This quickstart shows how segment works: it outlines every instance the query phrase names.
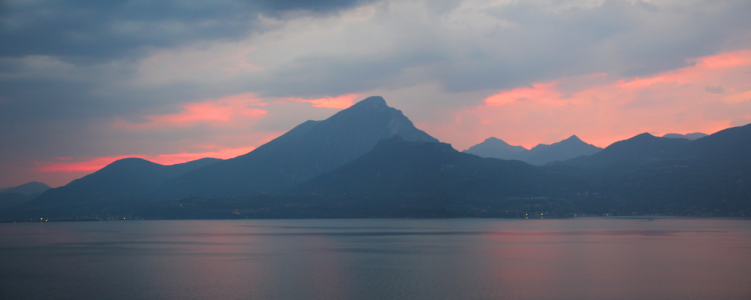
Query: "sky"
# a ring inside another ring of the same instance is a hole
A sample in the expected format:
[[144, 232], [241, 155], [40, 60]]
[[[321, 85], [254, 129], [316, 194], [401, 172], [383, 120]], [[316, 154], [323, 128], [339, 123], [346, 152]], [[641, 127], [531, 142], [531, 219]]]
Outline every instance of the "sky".
[[529, 148], [539, 143], [553, 143], [574, 135], [600, 148], [644, 132], [655, 134], [703, 132], [710, 133], [751, 122], [751, 1], [695, 0], [614, 1], [602, 0], [459, 1], [395, 1], [341, 0], [319, 1], [225, 0], [95, 1], [0, 0], [0, 188], [36, 180], [58, 187], [124, 157], [139, 157], [163, 164], [176, 164], [204, 157], [228, 158], [247, 153], [307, 120], [322, 120], [368, 96], [382, 95], [389, 105], [403, 111], [418, 128], [461, 151], [492, 136]]

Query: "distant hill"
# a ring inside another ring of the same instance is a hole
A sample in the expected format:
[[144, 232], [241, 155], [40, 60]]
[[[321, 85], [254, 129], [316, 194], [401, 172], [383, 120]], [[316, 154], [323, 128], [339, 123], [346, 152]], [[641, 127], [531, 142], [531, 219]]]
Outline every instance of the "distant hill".
[[490, 158], [497, 158], [509, 160], [518, 160], [526, 162], [530, 164], [540, 166], [557, 161], [562, 161], [581, 156], [586, 156], [594, 154], [603, 149], [586, 143], [581, 140], [575, 135], [566, 139], [549, 145], [545, 144], [540, 144], [529, 150], [520, 146], [512, 146], [497, 138], [490, 138], [479, 144], [471, 147], [463, 152], [483, 157]]
[[628, 168], [632, 168], [647, 163], [653, 163], [658, 161], [675, 159], [683, 157], [685, 148], [691, 141], [686, 139], [676, 139], [660, 137], [656, 137], [648, 133], [643, 133], [632, 138], [614, 143], [603, 150], [593, 155], [574, 158], [562, 163], [565, 165], [596, 168], [601, 167], [620, 166]]
[[65, 186], [47, 190], [30, 204], [61, 206], [78, 206], [87, 204], [93, 207], [103, 204], [125, 200], [153, 200], [162, 197], [160, 190], [166, 180], [176, 177], [192, 170], [216, 163], [222, 160], [213, 158], [206, 158], [180, 164], [170, 165], [162, 165], [138, 158], [126, 158], [114, 162], [96, 172], [75, 180]]
[[709, 135], [706, 134], [698, 132], [697, 132], [695, 133], [682, 134], [670, 133], [663, 135], [663, 137], [668, 138], [682, 138], [684, 139], [695, 140]]
[[648, 133], [643, 133], [629, 139], [614, 143], [598, 153], [587, 157], [579, 157], [560, 163], [565, 165], [592, 168], [613, 167], [617, 166], [628, 169], [632, 169], [644, 165], [653, 165], [659, 163], [681, 163], [686, 162], [742, 165], [751, 161], [751, 124], [744, 126], [729, 128], [695, 140], [680, 138], [656, 137]]
[[377, 205], [384, 201], [402, 201], [412, 199], [433, 199], [430, 201], [449, 201], [454, 204], [462, 202], [466, 204], [473, 201], [496, 203], [510, 197], [534, 198], [559, 193], [571, 193], [587, 191], [587, 184], [578, 174], [564, 173], [558, 170], [546, 170], [517, 161], [483, 158], [456, 151], [448, 143], [414, 142], [405, 141], [397, 136], [390, 139], [381, 141], [373, 150], [333, 172], [317, 177], [296, 187], [295, 191], [307, 192], [332, 197], [350, 197], [359, 198], [358, 204], [363, 204], [364, 199], [370, 199], [370, 205]]
[[513, 146], [500, 139], [494, 137], [490, 137], [481, 143], [473, 146], [462, 152], [464, 152], [486, 158], [496, 158], [508, 160], [516, 159], [518, 160], [521, 154], [530, 151], [522, 146]]
[[195, 170], [168, 182], [168, 189], [172, 194], [180, 196], [218, 196], [251, 195], [287, 188], [319, 175], [330, 172], [371, 150], [379, 140], [399, 135], [405, 140], [437, 142], [435, 138], [416, 128], [402, 112], [388, 106], [383, 98], [378, 96], [365, 99], [323, 121], [306, 121], [283, 135], [259, 147], [250, 153], [203, 168]]
[[631, 205], [642, 209], [662, 204], [662, 209], [669, 207], [683, 209], [685, 213], [698, 214], [711, 214], [719, 212], [733, 212], [740, 216], [751, 211], [751, 124], [740, 127], [729, 128], [703, 138], [695, 140], [656, 137], [646, 133], [613, 144], [602, 151], [592, 156], [575, 158], [558, 164], [596, 170], [592, 180], [599, 183], [601, 192], [633, 199]]
[[585, 143], [575, 135], [559, 142], [544, 146], [539, 145], [526, 153], [522, 160], [534, 165], [543, 165], [551, 162], [568, 160], [569, 159], [582, 156], [588, 156], [599, 152], [603, 149], [593, 145]]
[[614, 144], [594, 155], [580, 157], [545, 167], [534, 167], [517, 162], [483, 158], [456, 152], [447, 144], [403, 142], [396, 138], [382, 142], [372, 151], [337, 170], [301, 184], [297, 190], [322, 197], [336, 203], [334, 211], [346, 211], [346, 207], [358, 211], [357, 207], [366, 204], [382, 214], [405, 210], [414, 215], [433, 215], [438, 212], [419, 209], [429, 207], [440, 207], [443, 214], [459, 216], [478, 216], [480, 210], [496, 216], [512, 216], [521, 213], [548, 211], [558, 215], [604, 213], [617, 215], [664, 214], [691, 215], [733, 215], [742, 216], [751, 209], [751, 126], [726, 129], [696, 141], [658, 137], [646, 133]]
[[15, 193], [20, 194], [26, 196], [38, 195], [51, 188], [51, 187], [44, 183], [33, 181], [21, 185], [9, 188], [0, 189], [0, 193]]
[[43, 183], [34, 181], [17, 186], [8, 188], [0, 189], [0, 211], [5, 208], [14, 206], [31, 200], [42, 194], [42, 193], [51, 188]]
[[28, 201], [31, 200], [30, 197], [25, 196], [21, 194], [15, 193], [8, 193], [0, 192], [0, 212], [4, 211], [3, 210]]

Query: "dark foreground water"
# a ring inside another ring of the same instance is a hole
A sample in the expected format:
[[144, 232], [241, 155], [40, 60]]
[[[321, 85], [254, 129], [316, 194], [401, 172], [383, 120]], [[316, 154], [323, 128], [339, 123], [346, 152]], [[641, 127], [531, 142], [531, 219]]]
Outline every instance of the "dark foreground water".
[[68, 223], [0, 224], [0, 299], [606, 299], [751, 299], [751, 220], [695, 219], [584, 219], [563, 220], [361, 220], [179, 221], [121, 221]]

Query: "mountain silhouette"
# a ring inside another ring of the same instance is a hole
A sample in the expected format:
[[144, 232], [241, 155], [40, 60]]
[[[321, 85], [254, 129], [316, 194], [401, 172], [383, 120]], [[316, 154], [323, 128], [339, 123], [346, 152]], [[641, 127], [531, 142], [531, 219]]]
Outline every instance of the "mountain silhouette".
[[[160, 219], [189, 218], [308, 218], [349, 217], [526, 217], [530, 215], [567, 217], [585, 214], [632, 215], [658, 214], [700, 216], [746, 216], [751, 209], [751, 125], [729, 128], [699, 139], [658, 137], [645, 133], [615, 143], [602, 150], [583, 142], [575, 136], [551, 145], [541, 144], [532, 149], [518, 152], [554, 160], [588, 151], [596, 153], [538, 166], [521, 161], [486, 158], [460, 152], [419, 130], [399, 111], [388, 106], [381, 97], [370, 97], [323, 121], [307, 121], [274, 140], [247, 154], [228, 160], [205, 159], [177, 165], [165, 166], [135, 158], [120, 160], [63, 187], [48, 190], [32, 201], [17, 193], [0, 193], [0, 220], [37, 220], [48, 217], [61, 220], [73, 218], [94, 219], [112, 216], [143, 217]], [[514, 147], [495, 139], [487, 139], [479, 150], [486, 146]]]
[[663, 135], [663, 137], [668, 138], [682, 138], [684, 139], [695, 140], [709, 135], [706, 134], [698, 132], [697, 132], [696, 133], [680, 134], [674, 133], [670, 133]]
[[586, 143], [581, 140], [575, 135], [572, 136], [559, 142], [551, 144], [540, 144], [529, 150], [520, 146], [512, 146], [497, 138], [490, 138], [479, 144], [471, 147], [463, 152], [483, 157], [490, 158], [496, 158], [510, 160], [519, 160], [534, 165], [540, 166], [557, 161], [562, 161], [581, 156], [586, 156], [595, 154], [603, 149]]
[[711, 214], [720, 211], [736, 213], [741, 216], [751, 207], [751, 162], [751, 125], [729, 128], [697, 140], [656, 137], [646, 133], [613, 144], [602, 151], [592, 156], [575, 158], [558, 164], [594, 170], [590, 176], [593, 183], [598, 186], [598, 190], [613, 196], [630, 199], [629, 205], [636, 210], [646, 211], [675, 210], [680, 207], [683, 213], [692, 214]]
[[50, 188], [48, 185], [40, 182], [33, 181], [28, 183], [22, 184], [18, 186], [8, 188], [0, 189], [0, 212], [5, 209], [31, 200], [35, 198]]
[[575, 135], [572, 136], [559, 142], [544, 146], [539, 145], [526, 153], [522, 160], [534, 165], [543, 165], [551, 162], [562, 161], [577, 157], [593, 155], [603, 149], [593, 145], [585, 143]]
[[0, 193], [15, 193], [20, 194], [26, 196], [32, 196], [40, 194], [47, 190], [51, 188], [51, 187], [44, 183], [33, 181], [21, 185], [9, 188], [1, 189]]
[[192, 170], [216, 163], [222, 160], [213, 158], [205, 158], [180, 164], [170, 165], [162, 165], [139, 158], [125, 158], [114, 162], [95, 172], [79, 179], [74, 180], [65, 186], [48, 190], [38, 197], [34, 202], [43, 203], [53, 203], [66, 204], [88, 202], [93, 204], [115, 200], [137, 198], [144, 199], [152, 199], [157, 197], [160, 189], [167, 179], [176, 177]]
[[464, 152], [486, 158], [496, 158], [508, 160], [517, 159], [518, 161], [521, 154], [529, 150], [521, 146], [513, 146], [500, 139], [494, 137], [490, 137], [481, 143], [473, 146], [463, 151]]
[[479, 210], [495, 216], [518, 216], [522, 212], [548, 211], [570, 213], [631, 215], [648, 214], [708, 215], [719, 214], [743, 215], [751, 206], [751, 155], [751, 125], [724, 130], [696, 141], [658, 137], [646, 133], [618, 142], [591, 156], [583, 156], [549, 166], [537, 167], [518, 162], [484, 158], [457, 152], [447, 144], [405, 142], [395, 138], [381, 142], [370, 152], [337, 170], [299, 185], [297, 190], [322, 197], [336, 203], [332, 211], [357, 211], [357, 205], [367, 205], [375, 213], [366, 216], [393, 216], [393, 212], [407, 210], [411, 216], [434, 216], [435, 212], [420, 209], [440, 207], [445, 216], [480, 216]]
[[643, 133], [626, 140], [620, 141], [612, 144], [601, 151], [592, 155], [573, 158], [562, 163], [573, 166], [594, 168], [618, 166], [630, 168], [647, 163], [651, 163], [666, 160], [682, 159], [685, 155], [685, 147], [692, 141], [685, 139], [676, 139], [672, 138], [656, 137], [648, 133]]
[[290, 187], [319, 175], [330, 172], [371, 150], [378, 141], [398, 135], [409, 141], [438, 142], [435, 138], [414, 127], [413, 123], [398, 110], [388, 106], [382, 97], [374, 96], [363, 100], [323, 121], [308, 121], [303, 123], [281, 136], [261, 146], [249, 153], [196, 170], [169, 181], [167, 188], [172, 194], [182, 196], [224, 196], [260, 194]]
[[12, 207], [31, 200], [27, 196], [17, 193], [8, 193], [0, 192], [0, 213], [7, 208]]
[[333, 172], [320, 176], [297, 186], [295, 190], [338, 197], [343, 195], [369, 197], [377, 200], [413, 198], [446, 199], [461, 201], [472, 199], [485, 201], [502, 199], [506, 197], [530, 197], [547, 195], [554, 191], [558, 192], [581, 188], [584, 182], [557, 170], [545, 170], [522, 162], [480, 157], [456, 151], [449, 144], [429, 142], [412, 142], [403, 140], [398, 136], [377, 143], [373, 150], [338, 169]]
[[735, 127], [725, 129], [708, 136], [696, 140], [689, 143], [687, 154], [689, 155], [702, 157], [706, 160], [718, 163], [742, 164], [751, 163], [751, 155], [749, 155], [751, 148], [751, 124], [743, 126]]

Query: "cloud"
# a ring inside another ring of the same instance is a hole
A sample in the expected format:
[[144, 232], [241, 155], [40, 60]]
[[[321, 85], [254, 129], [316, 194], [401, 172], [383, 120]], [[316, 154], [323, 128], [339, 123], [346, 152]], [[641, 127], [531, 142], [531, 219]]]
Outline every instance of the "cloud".
[[721, 86], [708, 86], [704, 89], [709, 93], [717, 94], [721, 94], [725, 92], [725, 89]]
[[490, 96], [485, 99], [485, 104], [489, 106], [496, 106], [513, 104], [517, 101], [534, 100], [539, 102], [544, 101], [550, 104], [555, 103], [564, 103], [567, 101], [559, 101], [564, 96], [555, 90], [557, 82], [550, 82], [548, 83], [535, 83], [531, 88], [525, 87], [513, 89], [508, 91], [504, 91]]
[[21, 115], [32, 118], [81, 118], [142, 115], [167, 105], [178, 107], [188, 101], [251, 92], [263, 97], [288, 97], [313, 99], [331, 95], [361, 94], [378, 89], [401, 89], [435, 83], [446, 93], [488, 92], [553, 81], [558, 78], [606, 73], [612, 78], [642, 76], [686, 66], [688, 59], [751, 46], [751, 22], [745, 12], [751, 11], [751, 3], [744, 1], [663, 1], [657, 2], [603, 1], [540, 1], [507, 2], [450, 1], [440, 5], [417, 1], [330, 1], [317, 3], [260, 1], [181, 2], [77, 2], [73, 3], [9, 2], [2, 32], [10, 45], [0, 57], [0, 90], [5, 98], [0, 104], [5, 118]]
[[332, 108], [339, 109], [344, 109], [349, 107], [353, 104], [353, 100], [358, 96], [355, 94], [350, 94], [346, 95], [342, 95], [337, 97], [326, 97], [314, 99], [288, 98], [284, 99], [300, 102], [305, 102], [313, 104], [314, 107]]
[[304, 1], [236, 1], [232, 0], [214, 1], [181, 1], [177, 0], [155, 1], [32, 1], [10, 0], [3, 3], [0, 37], [4, 42], [0, 56], [13, 57], [32, 55], [43, 55], [62, 56], [72, 60], [111, 59], [146, 51], [151, 47], [161, 48], [185, 45], [201, 41], [211, 41], [241, 38], [253, 31], [266, 30], [258, 20], [260, 14], [283, 18], [287, 12], [310, 12], [320, 14], [327, 14], [365, 2], [357, 0]]
[[687, 66], [688, 59], [751, 46], [748, 30], [751, 24], [744, 12], [751, 11], [751, 4], [741, 1], [672, 1], [650, 2], [605, 1], [599, 2], [545, 1], [500, 2], [493, 5], [473, 5], [473, 1], [467, 1], [447, 12], [435, 14], [419, 0], [370, 4], [371, 13], [360, 19], [335, 16], [320, 20], [298, 19], [287, 22], [278, 30], [260, 35], [256, 39], [264, 41], [272, 35], [274, 44], [254, 52], [257, 60], [275, 62], [264, 66], [265, 72], [249, 75], [248, 79], [264, 95], [282, 96], [292, 93], [299, 96], [356, 93], [363, 90], [387, 87], [394, 89], [435, 81], [447, 92], [463, 92], [490, 89], [502, 89], [528, 85], [532, 82], [551, 81], [559, 77], [606, 73], [613, 77], [626, 78], [649, 75]]
[[[522, 87], [498, 92], [486, 98], [483, 104], [457, 112], [451, 122], [424, 124], [427, 131], [442, 140], [451, 141], [462, 150], [491, 136], [500, 138], [510, 143], [530, 147], [540, 143], [556, 142], [575, 133], [586, 141], [602, 147], [618, 140], [627, 138], [643, 132], [699, 132], [712, 133], [730, 126], [744, 125], [751, 108], [751, 51], [743, 50], [695, 59], [686, 67], [649, 76], [605, 81], [601, 81], [602, 75], [573, 78], [562, 78], [558, 81], [537, 83], [529, 87]], [[563, 82], [592, 80], [595, 84], [564, 94], [559, 87]], [[706, 86], [724, 86], [726, 91], [722, 94], [705, 93]], [[727, 63], [717, 64], [718, 59], [728, 58]]]
[[124, 129], [134, 129], [138, 130], [169, 127], [174, 126], [192, 126], [205, 123], [218, 124], [234, 121], [238, 118], [245, 118], [263, 116], [268, 112], [258, 108], [267, 105], [251, 93], [245, 93], [217, 99], [211, 99], [200, 102], [185, 104], [180, 112], [168, 114], [147, 115], [144, 122], [130, 122], [120, 119], [116, 120], [115, 126]]
[[730, 123], [731, 126], [742, 126], [747, 125], [751, 123], [751, 116], [749, 117], [740, 117], [732, 120]]

